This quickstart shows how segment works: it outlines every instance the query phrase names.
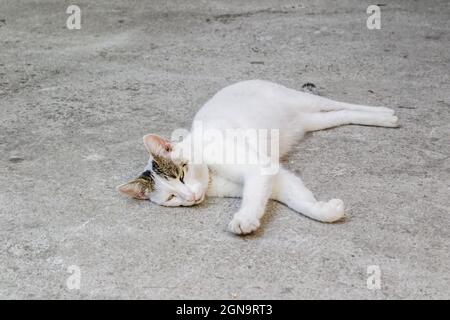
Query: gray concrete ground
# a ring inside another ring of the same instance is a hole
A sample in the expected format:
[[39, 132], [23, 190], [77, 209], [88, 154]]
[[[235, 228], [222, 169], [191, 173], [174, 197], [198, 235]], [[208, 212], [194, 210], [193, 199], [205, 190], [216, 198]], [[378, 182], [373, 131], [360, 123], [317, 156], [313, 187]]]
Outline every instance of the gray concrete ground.
[[[114, 1], [0, 0], [0, 298], [76, 298], [212, 298], [223, 299], [272, 298], [301, 299], [324, 298], [402, 299], [409, 298], [450, 298], [449, 236], [450, 126], [450, 5], [448, 1], [390, 1], [381, 7], [381, 30], [366, 29], [368, 1], [193, 1]], [[146, 202], [127, 199], [118, 194], [114, 187], [139, 173], [147, 159], [140, 138], [150, 132], [168, 136], [174, 128], [188, 127], [195, 112], [217, 90], [236, 81], [255, 78], [268, 79], [298, 89], [304, 82], [314, 82], [324, 95], [344, 101], [393, 107], [401, 118], [401, 129], [348, 126], [308, 135], [291, 156], [286, 166], [299, 173], [320, 199], [341, 198], [346, 202], [349, 217], [344, 223], [322, 224], [308, 219], [279, 204], [271, 202], [261, 230], [252, 236], [238, 237], [227, 232], [225, 227], [241, 201], [234, 199], [210, 199], [196, 208], [162, 208]], [[68, 30], [65, 26], [67, 5], [78, 4], [82, 11], [82, 30]], [[381, 290], [367, 289], [367, 266], [378, 265], [381, 271]], [[81, 268], [80, 290], [69, 290], [67, 283], [70, 265]]]

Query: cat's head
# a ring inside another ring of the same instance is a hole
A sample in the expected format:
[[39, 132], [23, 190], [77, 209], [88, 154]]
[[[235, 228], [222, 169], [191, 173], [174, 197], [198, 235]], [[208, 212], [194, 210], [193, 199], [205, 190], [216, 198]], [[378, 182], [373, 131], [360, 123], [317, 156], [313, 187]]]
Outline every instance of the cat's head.
[[118, 187], [119, 191], [134, 198], [144, 200], [148, 199], [155, 203], [165, 206], [191, 206], [199, 203], [204, 200], [209, 178], [207, 166], [203, 165], [192, 164], [187, 160], [180, 156], [180, 152], [175, 152], [176, 146], [169, 141], [155, 135], [150, 134], [143, 137], [144, 144], [150, 156], [149, 161], [142, 174], [138, 177], [129, 182]]

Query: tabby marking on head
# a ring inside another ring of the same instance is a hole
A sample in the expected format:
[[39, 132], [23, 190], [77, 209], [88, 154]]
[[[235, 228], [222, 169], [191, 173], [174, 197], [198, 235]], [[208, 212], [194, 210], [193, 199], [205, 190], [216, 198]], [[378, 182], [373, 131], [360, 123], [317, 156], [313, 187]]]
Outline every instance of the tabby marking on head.
[[154, 155], [153, 158], [154, 158], [152, 162], [152, 170], [158, 175], [166, 179], [171, 178], [176, 178], [181, 175], [180, 174], [181, 170], [180, 166], [177, 165], [169, 158], [157, 155]]

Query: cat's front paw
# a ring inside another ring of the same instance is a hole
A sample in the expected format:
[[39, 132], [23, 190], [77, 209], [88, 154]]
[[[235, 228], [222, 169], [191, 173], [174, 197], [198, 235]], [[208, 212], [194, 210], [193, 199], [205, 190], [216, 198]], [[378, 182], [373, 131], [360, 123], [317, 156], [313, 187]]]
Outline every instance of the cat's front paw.
[[320, 221], [325, 222], [331, 223], [337, 221], [341, 219], [345, 216], [344, 205], [343, 201], [339, 199], [333, 199], [327, 202], [319, 202], [318, 204], [320, 212]]
[[258, 218], [252, 217], [248, 217], [244, 215], [240, 214], [236, 214], [232, 220], [229, 224], [228, 227], [230, 231], [236, 234], [243, 235], [251, 233], [259, 228], [260, 224], [260, 222]]

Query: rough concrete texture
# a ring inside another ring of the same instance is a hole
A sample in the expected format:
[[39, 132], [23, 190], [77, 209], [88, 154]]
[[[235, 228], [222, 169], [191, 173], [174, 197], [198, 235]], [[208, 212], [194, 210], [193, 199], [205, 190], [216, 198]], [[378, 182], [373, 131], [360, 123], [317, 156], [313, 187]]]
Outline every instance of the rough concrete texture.
[[[450, 3], [446, 1], [390, 1], [381, 7], [381, 30], [366, 29], [368, 1], [216, 1], [114, 1], [0, 0], [0, 298], [76, 298], [152, 298], [270, 299], [357, 298], [367, 299], [450, 298], [449, 236], [450, 126]], [[140, 173], [147, 159], [140, 137], [151, 132], [168, 136], [175, 128], [188, 128], [195, 112], [217, 90], [236, 81], [254, 78], [266, 79], [299, 89], [306, 82], [315, 82], [323, 95], [343, 101], [392, 107], [397, 111], [403, 127], [396, 129], [350, 126], [310, 134], [294, 151], [286, 165], [299, 174], [320, 199], [343, 198], [349, 211], [345, 222], [330, 225], [312, 221], [275, 202], [270, 204], [260, 232], [243, 238], [226, 232], [227, 223], [239, 206], [239, 199], [210, 199], [196, 208], [162, 208], [147, 202], [128, 199], [116, 193], [115, 186]], [[82, 10], [82, 30], [68, 30], [65, 26], [67, 5], [76, 3]], [[381, 290], [367, 289], [367, 266], [378, 265], [381, 271]], [[81, 269], [81, 289], [69, 290], [66, 284], [71, 264]]]

